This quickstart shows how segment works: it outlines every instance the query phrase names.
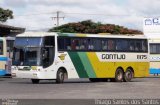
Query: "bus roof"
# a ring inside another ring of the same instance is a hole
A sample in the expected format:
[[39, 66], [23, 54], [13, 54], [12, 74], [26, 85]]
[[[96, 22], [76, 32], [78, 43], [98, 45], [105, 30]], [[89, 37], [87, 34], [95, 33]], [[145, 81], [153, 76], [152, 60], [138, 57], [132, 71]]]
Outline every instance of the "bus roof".
[[101, 35], [103, 34], [87, 34], [73, 33], [66, 33], [52, 32], [27, 32], [20, 34], [15, 37], [38, 37], [53, 36], [65, 36], [80, 37], [95, 37], [106, 38], [104, 37], [109, 38], [130, 38], [141, 39], [145, 39], [147, 38], [143, 35], [123, 35], [121, 34], [117, 35], [109, 34], [103, 35], [105, 34]]
[[15, 37], [38, 37], [51, 36], [57, 35], [57, 33], [51, 32], [24, 32], [26, 33], [19, 34]]

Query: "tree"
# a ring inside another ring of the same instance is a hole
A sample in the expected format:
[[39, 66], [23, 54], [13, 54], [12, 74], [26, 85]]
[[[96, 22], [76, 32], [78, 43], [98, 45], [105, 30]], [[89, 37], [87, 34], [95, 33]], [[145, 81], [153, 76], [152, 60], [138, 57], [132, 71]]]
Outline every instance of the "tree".
[[9, 19], [13, 19], [13, 12], [11, 10], [7, 9], [6, 10], [0, 7], [0, 22], [5, 22]]
[[86, 20], [84, 21], [83, 21], [75, 23], [70, 23], [66, 24], [56, 27], [49, 29], [49, 32], [57, 32], [72, 33], [88, 33], [92, 34], [103, 33], [118, 34], [143, 34], [141, 31], [137, 30], [129, 29], [122, 26], [111, 24], [103, 24], [99, 22], [96, 23], [91, 21], [92, 20]]

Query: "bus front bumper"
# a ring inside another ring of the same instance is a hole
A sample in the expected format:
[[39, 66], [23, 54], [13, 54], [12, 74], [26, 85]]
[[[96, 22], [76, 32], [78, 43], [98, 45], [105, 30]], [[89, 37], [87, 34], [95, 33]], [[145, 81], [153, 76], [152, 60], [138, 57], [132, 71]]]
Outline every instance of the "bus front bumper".
[[48, 72], [47, 71], [42, 69], [42, 67], [38, 67], [34, 66], [31, 67], [27, 66], [12, 66], [12, 71], [11, 69], [12, 74], [11, 72], [13, 78], [21, 78], [36, 79], [44, 79], [48, 78], [47, 75]]
[[33, 72], [19, 71], [15, 71], [17, 72], [12, 72], [12, 77], [15, 78], [27, 78], [40, 79], [38, 75], [39, 75], [41, 74], [37, 72]]

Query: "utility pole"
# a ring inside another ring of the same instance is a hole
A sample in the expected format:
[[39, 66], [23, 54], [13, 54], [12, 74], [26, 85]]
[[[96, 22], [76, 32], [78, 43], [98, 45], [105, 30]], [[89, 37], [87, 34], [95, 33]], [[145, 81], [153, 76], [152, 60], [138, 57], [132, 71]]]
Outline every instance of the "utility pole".
[[57, 24], [56, 24], [58, 28], [59, 24], [59, 19], [62, 18], [64, 19], [66, 17], [60, 17], [59, 14], [60, 16], [60, 11], [57, 11], [56, 14], [57, 14], [56, 17], [52, 17], [52, 19], [56, 20], [55, 19], [57, 20]]

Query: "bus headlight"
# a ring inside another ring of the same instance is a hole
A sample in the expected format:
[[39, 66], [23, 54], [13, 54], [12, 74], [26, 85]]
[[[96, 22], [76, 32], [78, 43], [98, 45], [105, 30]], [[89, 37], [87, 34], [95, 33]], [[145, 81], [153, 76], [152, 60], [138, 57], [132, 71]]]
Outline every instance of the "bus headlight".
[[11, 71], [12, 70], [17, 70], [17, 68], [16, 67], [12, 67]]

